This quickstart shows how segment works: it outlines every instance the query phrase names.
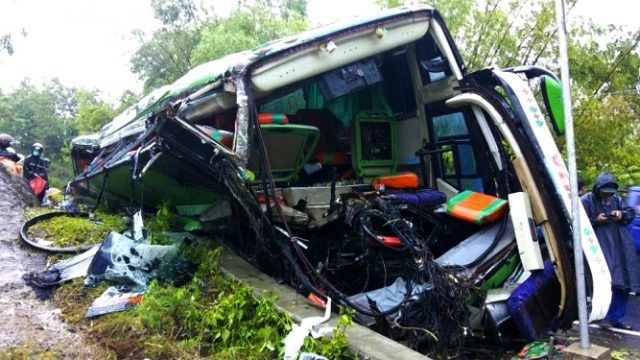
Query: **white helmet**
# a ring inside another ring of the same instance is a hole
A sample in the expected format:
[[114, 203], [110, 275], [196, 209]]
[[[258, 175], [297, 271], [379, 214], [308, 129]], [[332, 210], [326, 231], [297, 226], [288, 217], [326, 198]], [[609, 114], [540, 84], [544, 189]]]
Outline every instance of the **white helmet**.
[[12, 142], [14, 141], [14, 138], [8, 134], [4, 133], [1, 133], [0, 136], [0, 147], [7, 148], [5, 147], [10, 147]]

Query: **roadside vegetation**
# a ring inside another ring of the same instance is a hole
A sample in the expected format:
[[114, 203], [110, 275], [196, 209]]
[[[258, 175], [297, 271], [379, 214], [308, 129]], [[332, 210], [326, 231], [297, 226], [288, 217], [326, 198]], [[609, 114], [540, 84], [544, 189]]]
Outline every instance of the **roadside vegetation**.
[[[224, 359], [267, 359], [282, 358], [284, 351], [283, 340], [292, 327], [291, 317], [276, 308], [276, 294], [260, 295], [243, 283], [227, 278], [222, 274], [220, 267], [220, 248], [203, 237], [198, 243], [180, 246], [181, 253], [194, 270], [192, 277], [184, 283], [153, 280], [138, 306], [123, 312], [108, 314], [88, 320], [84, 317], [89, 305], [111, 285], [104, 282], [95, 287], [85, 287], [81, 278], [62, 285], [56, 290], [52, 302], [61, 309], [64, 320], [71, 326], [86, 333], [105, 349], [109, 358], [145, 358], [190, 359], [201, 358]], [[106, 223], [98, 225], [87, 219], [63, 217], [37, 224], [37, 229], [48, 234], [51, 239], [67, 239], [60, 245], [69, 246], [77, 233], [83, 233], [95, 243], [102, 232], [106, 235], [110, 227], [123, 229], [122, 216], [99, 213]], [[352, 313], [341, 311], [339, 327], [335, 330], [332, 337], [325, 339], [308, 338], [302, 350], [324, 355], [332, 359], [351, 359], [356, 357], [348, 350], [344, 328], [351, 323]], [[7, 349], [2, 355], [14, 359], [31, 358], [44, 359], [57, 357], [56, 353], [48, 349], [37, 349], [27, 347]], [[148, 219], [149, 228], [167, 230], [169, 213], [164, 205], [155, 217]], [[52, 260], [60, 259], [60, 255], [53, 255]], [[101, 229], [85, 230], [97, 226]]]
[[126, 229], [127, 218], [122, 214], [112, 214], [101, 211], [95, 213], [93, 219], [67, 216], [61, 217], [56, 217], [39, 222], [30, 227], [27, 234], [33, 239], [39, 239], [50, 241], [52, 247], [82, 246], [100, 243], [110, 231], [122, 231]]

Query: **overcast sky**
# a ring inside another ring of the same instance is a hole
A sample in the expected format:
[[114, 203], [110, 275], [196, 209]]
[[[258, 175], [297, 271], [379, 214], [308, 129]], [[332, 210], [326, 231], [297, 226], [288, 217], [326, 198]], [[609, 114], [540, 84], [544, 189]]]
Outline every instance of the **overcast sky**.
[[[13, 57], [0, 53], [0, 88], [5, 92], [11, 91], [25, 78], [30, 78], [33, 84], [40, 84], [49, 79], [58, 77], [64, 85], [99, 89], [113, 99], [127, 89], [139, 92], [143, 85], [130, 71], [129, 59], [137, 47], [137, 42], [131, 35], [132, 29], [151, 31], [159, 25], [154, 19], [148, 0], [0, 0], [0, 34], [12, 33], [15, 51]], [[636, 27], [640, 26], [637, 13], [629, 7], [631, 0], [579, 0], [575, 13], [594, 18], [599, 23], [627, 24]], [[325, 23], [342, 18], [348, 18], [374, 9], [373, 0], [309, 0], [308, 13], [313, 24]], [[26, 36], [21, 35], [23, 28]]]

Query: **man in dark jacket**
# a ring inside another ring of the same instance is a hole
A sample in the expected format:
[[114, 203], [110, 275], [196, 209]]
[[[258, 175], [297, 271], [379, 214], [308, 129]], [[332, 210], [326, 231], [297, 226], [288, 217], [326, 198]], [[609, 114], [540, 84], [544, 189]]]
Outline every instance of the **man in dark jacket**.
[[634, 210], [617, 194], [618, 186], [616, 179], [610, 172], [604, 172], [598, 176], [591, 192], [584, 195], [581, 199], [606, 259], [612, 277], [612, 299], [610, 307], [605, 319], [600, 322], [601, 327], [607, 329], [613, 327], [631, 329], [631, 326], [622, 322], [625, 315], [629, 292], [640, 293], [640, 266], [632, 238], [626, 226], [635, 216]]
[[32, 153], [25, 159], [24, 163], [23, 174], [27, 181], [31, 181], [36, 175], [44, 179], [46, 182], [44, 189], [38, 194], [36, 194], [41, 203], [43, 201], [46, 190], [48, 187], [48, 172], [49, 160], [43, 157], [42, 155], [44, 148], [42, 144], [38, 143], [34, 143], [32, 146]]

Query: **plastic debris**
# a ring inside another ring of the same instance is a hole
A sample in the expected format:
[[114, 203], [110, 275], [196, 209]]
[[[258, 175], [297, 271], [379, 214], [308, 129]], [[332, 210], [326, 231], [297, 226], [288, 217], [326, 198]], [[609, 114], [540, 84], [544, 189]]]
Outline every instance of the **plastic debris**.
[[72, 280], [72, 279], [86, 276], [90, 265], [100, 246], [96, 245], [90, 249], [74, 257], [55, 263], [44, 271], [27, 273], [23, 275], [23, 279], [27, 284], [33, 288], [38, 298], [42, 300], [45, 300], [51, 297], [54, 286], [66, 281]]
[[[405, 280], [401, 278], [397, 278], [394, 283], [385, 287], [363, 293], [356, 294], [350, 297], [349, 300], [367, 310], [371, 310], [371, 303], [375, 304], [378, 310], [385, 312], [401, 304], [406, 296], [407, 286]], [[412, 284], [411, 295], [419, 294], [431, 290], [432, 286], [429, 284]], [[361, 322], [372, 326], [375, 322], [375, 318], [357, 313], [356, 316]], [[389, 316], [391, 318], [395, 317], [395, 313]]]
[[132, 307], [138, 305], [142, 299], [143, 292], [130, 292], [128, 288], [110, 287], [99, 297], [95, 299], [90, 307], [89, 307], [85, 316], [87, 318], [114, 312], [122, 311]]
[[[293, 324], [292, 330], [287, 335], [284, 341], [285, 347], [284, 360], [297, 360], [300, 349], [304, 343], [305, 338], [310, 334], [315, 338], [318, 338], [332, 332], [333, 328], [331, 327], [319, 327], [319, 325], [329, 320], [331, 313], [331, 298], [328, 298], [324, 316], [322, 317], [310, 317], [302, 319], [300, 325]], [[323, 359], [321, 358], [311, 358], [314, 359]]]
[[[565, 348], [565, 344], [555, 344], [552, 337], [549, 342], [543, 341], [534, 341], [525, 345], [517, 355], [511, 359], [516, 360], [522, 359], [526, 360], [543, 359], [552, 359], [561, 358], [561, 351]], [[550, 344], [554, 344], [551, 348]]]
[[301, 353], [298, 359], [299, 360], [327, 360], [329, 359], [325, 357], [314, 353], [309, 353], [303, 352], [305, 353]]

